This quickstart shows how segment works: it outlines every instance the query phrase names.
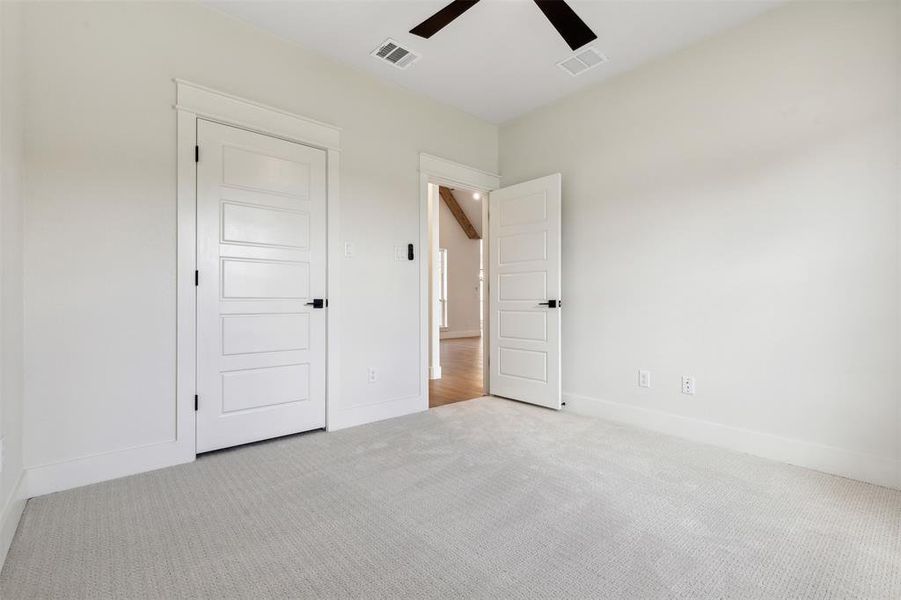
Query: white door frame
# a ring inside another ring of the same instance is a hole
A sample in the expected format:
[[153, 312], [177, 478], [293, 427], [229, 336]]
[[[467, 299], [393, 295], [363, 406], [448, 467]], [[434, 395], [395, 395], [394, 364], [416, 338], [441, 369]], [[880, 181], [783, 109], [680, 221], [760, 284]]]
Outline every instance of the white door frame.
[[[488, 242], [488, 193], [500, 187], [500, 175], [458, 163], [425, 153], [420, 153], [420, 162], [420, 304], [420, 395], [423, 403], [422, 410], [428, 409], [429, 395], [430, 289], [430, 275], [431, 253], [429, 242], [429, 184], [462, 187], [482, 193], [483, 266], [486, 270], [483, 285], [487, 286], [490, 279], [487, 269], [490, 246]], [[484, 335], [485, 328], [489, 326], [489, 304], [485, 301], [483, 317], [483, 389], [488, 391], [488, 336]], [[487, 299], [488, 287], [482, 290]]]
[[325, 150], [327, 157], [327, 295], [328, 301], [326, 335], [326, 428], [330, 428], [330, 411], [337, 403], [339, 395], [339, 322], [341, 306], [338, 284], [340, 280], [339, 221], [339, 148], [340, 128], [179, 79], [175, 79], [177, 120], [177, 313], [176, 336], [176, 441], [186, 454], [196, 455], [196, 423], [194, 405], [196, 389], [196, 289], [194, 277], [196, 266], [196, 218], [197, 198], [195, 148], [197, 144], [197, 119], [200, 118]]

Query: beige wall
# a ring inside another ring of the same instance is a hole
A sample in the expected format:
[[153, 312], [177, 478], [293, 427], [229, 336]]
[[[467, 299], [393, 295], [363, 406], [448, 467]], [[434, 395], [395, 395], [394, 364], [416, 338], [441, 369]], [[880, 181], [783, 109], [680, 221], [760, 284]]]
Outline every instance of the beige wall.
[[480, 240], [469, 239], [446, 204], [440, 201], [439, 232], [440, 247], [448, 250], [448, 326], [441, 331], [455, 337], [465, 333], [478, 336], [480, 327], [479, 296]]
[[[506, 185], [556, 171], [563, 172], [564, 389], [570, 407], [827, 470], [900, 485], [899, 278], [899, 73], [899, 8], [897, 3], [802, 3], [795, 3], [505, 125], [501, 131], [501, 171]], [[680, 376], [696, 376], [697, 395], [680, 395]], [[653, 388], [637, 387], [638, 369], [652, 371]]]
[[[419, 152], [427, 152], [488, 170], [496, 170], [497, 129], [463, 113], [370, 78], [200, 5], [184, 3], [31, 3], [25, 10], [27, 208], [25, 216], [26, 260], [26, 465], [36, 466], [168, 440], [173, 436], [175, 371], [175, 122], [173, 77], [186, 79], [341, 127], [341, 240], [355, 243], [356, 254], [342, 264], [343, 319], [341, 332], [342, 407], [404, 406], [420, 394], [418, 263], [394, 261], [394, 246], [418, 241]], [[367, 384], [367, 368], [379, 369], [378, 383]]]
[[23, 153], [22, 106], [21, 100], [22, 80], [19, 46], [21, 39], [21, 12], [16, 4], [0, 3], [0, 114], [0, 439], [2, 443], [2, 462], [0, 466], [0, 566], [16, 526], [21, 504], [14, 495], [22, 472], [23, 387], [22, 382], [22, 360], [23, 346], [22, 323], [23, 300], [22, 243], [22, 192], [21, 188]]
[[[560, 170], [564, 178], [564, 381], [568, 408], [601, 414], [870, 480], [888, 482], [899, 474], [901, 314], [899, 251], [899, 23], [897, 3], [797, 3], [512, 122], [501, 129], [501, 167], [505, 185]], [[428, 152], [490, 171], [497, 170], [497, 128], [396, 87], [385, 85], [199, 5], [175, 3], [29, 3], [24, 10], [22, 57], [25, 145], [25, 465], [34, 467], [171, 439], [174, 425], [175, 330], [175, 126], [173, 77], [184, 78], [342, 127], [341, 199], [342, 240], [355, 243], [356, 256], [343, 260], [342, 389], [345, 407], [401, 402], [419, 394], [418, 265], [394, 260], [393, 248], [418, 239], [418, 152]], [[17, 261], [14, 217], [3, 230], [4, 316], [13, 324]], [[678, 380], [683, 373], [697, 377], [697, 396], [679, 395]], [[4, 354], [22, 346], [14, 326], [3, 331]], [[653, 388], [637, 388], [637, 369], [652, 370]], [[9, 380], [4, 374], [3, 428], [15, 420], [6, 406]], [[377, 384], [366, 383], [367, 367], [380, 370]]]

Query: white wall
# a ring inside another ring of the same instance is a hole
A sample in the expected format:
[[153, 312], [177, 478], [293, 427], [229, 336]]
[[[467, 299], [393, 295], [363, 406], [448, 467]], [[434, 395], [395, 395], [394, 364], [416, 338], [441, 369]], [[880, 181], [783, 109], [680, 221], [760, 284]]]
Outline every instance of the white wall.
[[480, 323], [479, 304], [479, 294], [480, 240], [470, 240], [444, 201], [439, 200], [439, 233], [440, 247], [447, 249], [448, 261], [448, 325], [442, 331], [442, 337], [479, 336]]
[[[569, 407], [619, 418], [884, 483], [898, 476], [901, 325], [899, 288], [898, 5], [798, 3], [513, 122], [502, 129], [502, 169], [505, 185], [560, 170], [564, 175], [564, 382]], [[356, 256], [343, 262], [342, 407], [364, 418], [387, 407], [399, 413], [411, 409], [419, 395], [418, 264], [394, 261], [393, 246], [418, 240], [418, 154], [423, 151], [496, 172], [497, 128], [363, 75], [203, 7], [178, 3], [30, 3], [25, 7], [22, 57], [25, 146], [25, 466], [38, 467], [165, 441], [173, 436], [175, 371], [175, 149], [174, 76], [342, 126], [341, 198], [342, 240], [356, 243]], [[16, 242], [3, 219], [4, 313], [22, 305], [5, 301], [16, 284]], [[696, 375], [699, 393], [692, 398], [677, 393], [680, 374]], [[14, 357], [22, 334], [3, 329], [4, 369], [8, 347]], [[653, 371], [653, 389], [635, 387], [639, 367]], [[8, 379], [4, 373], [3, 428], [17, 419], [6, 405]], [[365, 381], [369, 366], [380, 370], [377, 384]]]
[[[340, 177], [342, 241], [354, 242], [357, 253], [342, 266], [342, 405], [337, 407], [363, 419], [420, 406], [418, 264], [394, 261], [394, 245], [418, 241], [419, 152], [427, 152], [488, 170], [496, 170], [497, 129], [463, 113], [370, 78], [202, 6], [177, 3], [33, 3], [25, 8], [26, 129], [27, 206], [25, 214], [26, 466], [36, 467], [163, 441], [173, 437], [175, 373], [175, 123], [173, 77], [179, 77], [343, 127]], [[366, 382], [369, 366], [379, 369], [378, 383]]]
[[0, 5], [0, 438], [2, 442], [2, 461], [0, 465], [0, 567], [3, 563], [24, 503], [17, 492], [22, 472], [22, 403], [23, 399], [22, 370], [23, 337], [22, 332], [23, 293], [22, 250], [22, 198], [21, 187], [23, 151], [21, 66], [19, 48], [21, 36], [21, 11], [17, 4], [2, 1]]
[[[800, 3], [793, 4], [505, 125], [501, 131], [501, 171], [506, 185], [557, 171], [563, 172], [564, 382], [568, 408], [603, 415], [871, 481], [899, 485], [901, 326], [899, 287], [899, 79], [901, 75], [898, 3]], [[697, 395], [680, 395], [680, 375], [696, 376]], [[652, 371], [653, 388], [637, 388], [638, 369]]]

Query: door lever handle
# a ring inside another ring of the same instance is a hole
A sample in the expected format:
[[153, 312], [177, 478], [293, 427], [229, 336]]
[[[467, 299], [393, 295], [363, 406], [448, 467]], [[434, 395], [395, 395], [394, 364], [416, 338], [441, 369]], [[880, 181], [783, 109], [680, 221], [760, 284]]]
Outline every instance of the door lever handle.
[[306, 306], [311, 306], [315, 309], [320, 309], [326, 307], [328, 304], [326, 299], [315, 298], [312, 302], [306, 303]]
[[546, 306], [550, 308], [557, 308], [561, 306], [562, 306], [562, 301], [554, 300], [550, 300], [548, 301], [539, 303], [539, 306]]

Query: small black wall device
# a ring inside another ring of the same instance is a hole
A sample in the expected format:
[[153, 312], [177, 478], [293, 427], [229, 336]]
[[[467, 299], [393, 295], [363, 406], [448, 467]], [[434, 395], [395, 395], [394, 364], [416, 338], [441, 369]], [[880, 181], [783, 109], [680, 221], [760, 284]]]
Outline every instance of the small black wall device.
[[408, 260], [413, 261], [414, 259], [414, 247], [412, 243], [409, 243], [407, 247], [407, 256]]

